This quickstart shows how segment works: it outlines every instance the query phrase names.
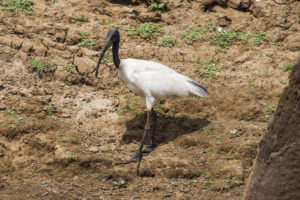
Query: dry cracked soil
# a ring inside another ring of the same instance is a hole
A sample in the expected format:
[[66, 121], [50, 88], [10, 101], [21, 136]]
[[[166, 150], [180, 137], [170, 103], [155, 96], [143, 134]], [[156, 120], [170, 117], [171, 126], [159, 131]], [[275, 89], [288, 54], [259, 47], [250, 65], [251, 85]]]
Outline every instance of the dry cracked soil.
[[[208, 199], [241, 199], [258, 149], [258, 144], [274, 114], [280, 95], [289, 82], [290, 69], [298, 60], [300, 49], [300, 1], [292, 0], [186, 0], [158, 1], [164, 4], [162, 8], [150, 9], [151, 1], [141, 0], [33, 0], [32, 13], [26, 14], [2, 8], [7, 0], [0, 0], [2, 7], [0, 11], [0, 199]], [[208, 89], [208, 98], [191, 98], [160, 100], [155, 105], [158, 115], [158, 125], [156, 139], [161, 145], [144, 156], [141, 165], [141, 177], [136, 177], [136, 164], [120, 165], [115, 164], [129, 158], [137, 148], [146, 119], [144, 100], [130, 92], [118, 78], [117, 72], [108, 54], [105, 61], [101, 66], [99, 78], [95, 78], [94, 72], [98, 56], [108, 31], [113, 28], [118, 28], [121, 34], [120, 57], [152, 60], [166, 65], [202, 83]], [[158, 28], [149, 38], [138, 35], [147, 21]], [[173, 36], [176, 40], [174, 46], [158, 45], [163, 38]], [[188, 27], [197, 27], [183, 37]], [[193, 38], [193, 34], [198, 37], [188, 44], [187, 39]]]

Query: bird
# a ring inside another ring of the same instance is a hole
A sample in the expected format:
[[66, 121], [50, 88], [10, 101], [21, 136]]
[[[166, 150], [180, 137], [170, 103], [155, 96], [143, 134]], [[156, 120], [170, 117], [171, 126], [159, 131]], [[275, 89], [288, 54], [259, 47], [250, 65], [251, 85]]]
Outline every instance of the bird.
[[157, 115], [154, 109], [154, 104], [156, 99], [163, 99], [173, 97], [188, 97], [190, 96], [207, 97], [207, 90], [198, 82], [189, 77], [179, 73], [172, 69], [162, 64], [152, 61], [143, 60], [131, 58], [123, 59], [119, 59], [120, 32], [116, 29], [108, 30], [106, 41], [103, 46], [99, 57], [95, 71], [95, 76], [97, 77], [100, 64], [108, 48], [112, 47], [113, 62], [118, 72], [118, 76], [122, 81], [131, 91], [144, 98], [145, 98], [146, 105], [147, 119], [142, 138], [136, 154], [130, 159], [126, 161], [118, 163], [116, 164], [126, 164], [132, 162], [137, 162], [136, 173], [139, 177], [139, 169], [143, 154], [142, 151], [147, 133], [150, 129], [150, 122], [152, 116], [153, 122], [151, 141], [147, 147], [154, 150], [157, 145], [155, 142], [155, 132], [157, 121]]

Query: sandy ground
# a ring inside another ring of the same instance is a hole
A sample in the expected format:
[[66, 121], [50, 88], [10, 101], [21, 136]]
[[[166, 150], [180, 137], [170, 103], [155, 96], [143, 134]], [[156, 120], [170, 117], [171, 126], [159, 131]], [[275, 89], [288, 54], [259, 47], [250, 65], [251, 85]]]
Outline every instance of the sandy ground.
[[[56, 2], [40, 0], [35, 0], [32, 13], [27, 15], [0, 10], [0, 193], [0, 199], [226, 199], [241, 199], [257, 150], [260, 139], [266, 130], [281, 93], [288, 82], [289, 71], [283, 72], [285, 64], [295, 64], [299, 55], [300, 1], [249, 1], [245, 0], [229, 1], [169, 1], [162, 10], [152, 11], [148, 8], [149, 3], [145, 1], [60, 0]], [[144, 100], [130, 92], [118, 78], [113, 62], [101, 65], [99, 78], [95, 78], [94, 72], [97, 57], [105, 40], [107, 30], [118, 27], [121, 35], [120, 58], [135, 58], [159, 62], [195, 79], [207, 88], [209, 97], [205, 99], [193, 98], [159, 100], [155, 108], [158, 114], [157, 142], [162, 145], [143, 157], [141, 168], [141, 177], [135, 177], [136, 164], [116, 165], [119, 161], [128, 159], [138, 147], [146, 118]], [[189, 46], [181, 36], [188, 26], [198, 26], [204, 28], [210, 21], [223, 28], [245, 33], [259, 34], [266, 33], [260, 45], [254, 44], [253, 40], [234, 41], [224, 50], [220, 50], [210, 42], [210, 36], [219, 33], [215, 31], [205, 33], [201, 39]], [[177, 41], [174, 47], [165, 47], [156, 45], [164, 33], [145, 39], [131, 35], [123, 27], [138, 26], [145, 22], [155, 22], [159, 28], [171, 31]], [[205, 76], [204, 69], [199, 60], [206, 60], [216, 59], [219, 70], [215, 79]], [[95, 39], [95, 46], [78, 46], [82, 39], [82, 31], [88, 33], [88, 38]], [[40, 73], [33, 69], [31, 64], [34, 59], [43, 62], [46, 68]], [[82, 15], [84, 20], [76, 21]]]

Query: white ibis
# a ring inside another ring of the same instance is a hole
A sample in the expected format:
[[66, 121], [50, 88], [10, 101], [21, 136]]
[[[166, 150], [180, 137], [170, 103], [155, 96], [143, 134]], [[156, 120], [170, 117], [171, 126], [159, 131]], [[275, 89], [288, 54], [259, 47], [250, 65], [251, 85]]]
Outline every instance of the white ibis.
[[131, 91], [145, 98], [147, 113], [147, 120], [141, 142], [137, 153], [130, 159], [124, 162], [118, 164], [126, 164], [132, 162], [137, 162], [137, 176], [139, 176], [139, 168], [142, 157], [142, 151], [146, 135], [150, 128], [150, 117], [152, 116], [153, 120], [153, 124], [151, 142], [149, 147], [153, 149], [156, 147], [155, 138], [155, 131], [157, 119], [157, 116], [153, 108], [154, 104], [156, 98], [181, 97], [196, 96], [203, 97], [207, 97], [207, 90], [198, 82], [188, 77], [183, 75], [164, 65], [151, 61], [141, 60], [129, 58], [127, 59], [120, 59], [118, 54], [120, 38], [119, 30], [114, 29], [109, 31], [107, 35], [106, 41], [102, 49], [96, 68], [96, 78], [98, 74], [98, 69], [102, 59], [107, 49], [112, 45], [112, 49], [113, 61], [118, 72], [119, 77]]

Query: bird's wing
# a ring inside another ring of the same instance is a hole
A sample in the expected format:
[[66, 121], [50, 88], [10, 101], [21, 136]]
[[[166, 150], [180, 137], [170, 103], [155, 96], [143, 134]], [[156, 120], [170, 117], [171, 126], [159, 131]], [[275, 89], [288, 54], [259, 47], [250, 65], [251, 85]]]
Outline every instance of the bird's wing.
[[136, 87], [137, 87], [144, 91], [145, 96], [152, 96], [157, 98], [178, 97], [186, 97], [192, 95], [200, 96], [205, 98], [207, 96], [205, 88], [201, 86], [198, 82], [188, 77], [173, 71], [171, 73], [167, 73], [163, 71], [154, 70], [152, 71], [141, 71], [132, 74], [132, 80]]

